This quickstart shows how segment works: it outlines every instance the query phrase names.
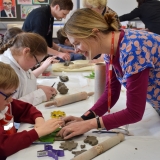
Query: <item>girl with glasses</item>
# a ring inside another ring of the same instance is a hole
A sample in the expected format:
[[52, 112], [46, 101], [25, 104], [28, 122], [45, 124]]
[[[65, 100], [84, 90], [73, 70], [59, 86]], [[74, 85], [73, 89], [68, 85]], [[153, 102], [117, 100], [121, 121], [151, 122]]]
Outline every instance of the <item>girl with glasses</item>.
[[0, 51], [1, 55], [0, 56], [0, 61], [10, 64], [13, 69], [15, 70], [18, 75], [20, 82], [17, 91], [14, 95], [14, 98], [30, 103], [34, 105], [40, 104], [42, 102], [48, 100], [52, 97], [52, 95], [57, 93], [56, 89], [52, 87], [48, 86], [38, 85], [36, 83], [36, 78], [35, 76], [30, 69], [31, 68], [32, 68], [44, 58], [47, 54], [47, 45], [45, 41], [42, 37], [37, 34], [33, 33], [27, 33], [21, 32], [23, 33], [18, 34], [12, 39], [3, 45], [1, 46]]

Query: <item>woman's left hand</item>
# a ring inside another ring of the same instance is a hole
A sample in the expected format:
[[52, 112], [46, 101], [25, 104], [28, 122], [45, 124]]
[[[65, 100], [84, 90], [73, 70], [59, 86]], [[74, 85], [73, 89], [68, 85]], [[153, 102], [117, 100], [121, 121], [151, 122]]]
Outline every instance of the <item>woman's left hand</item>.
[[63, 137], [64, 139], [68, 139], [81, 134], [85, 133], [94, 128], [96, 128], [96, 122], [95, 117], [94, 119], [83, 121], [72, 123], [62, 128], [58, 134], [56, 135]]

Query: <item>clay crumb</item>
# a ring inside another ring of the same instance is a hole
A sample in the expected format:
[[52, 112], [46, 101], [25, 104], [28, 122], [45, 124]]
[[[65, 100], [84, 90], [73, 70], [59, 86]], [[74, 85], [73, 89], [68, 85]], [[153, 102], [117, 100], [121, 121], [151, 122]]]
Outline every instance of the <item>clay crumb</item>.
[[85, 149], [85, 144], [80, 146], [82, 150], [84, 147]]
[[75, 157], [84, 152], [88, 150], [82, 150], [80, 151], [72, 151], [72, 154], [76, 155], [75, 156]]

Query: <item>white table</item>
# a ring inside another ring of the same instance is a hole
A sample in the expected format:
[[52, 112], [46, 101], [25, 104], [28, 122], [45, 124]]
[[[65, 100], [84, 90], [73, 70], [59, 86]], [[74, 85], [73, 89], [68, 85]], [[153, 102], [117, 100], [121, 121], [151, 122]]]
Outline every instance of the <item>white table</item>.
[[[159, 160], [160, 158], [159, 150], [160, 142], [160, 117], [156, 112], [150, 105], [146, 104], [145, 112], [142, 120], [138, 123], [129, 125], [129, 132], [135, 136], [126, 136], [124, 141], [120, 144], [116, 146], [104, 153], [95, 158], [95, 160], [104, 160], [102, 159], [111, 160], [121, 160], [125, 159], [130, 160]], [[80, 116], [93, 105], [94, 101], [94, 95], [86, 100], [57, 108], [55, 107], [45, 109], [44, 105], [45, 103], [36, 106], [43, 114], [43, 115], [46, 120], [50, 118], [50, 113], [55, 110], [60, 110], [65, 112], [67, 116], [69, 115]], [[65, 82], [69, 90], [68, 94], [75, 93], [82, 91], [91, 92], [89, 91], [94, 91], [94, 80], [84, 78], [84, 75], [91, 73], [89, 72], [76, 72], [72, 73], [66, 72], [69, 77], [69, 82]], [[11, 156], [6, 159], [9, 160], [41, 160], [39, 159], [47, 160], [51, 160], [51, 157], [47, 157], [37, 158], [37, 150], [43, 150], [44, 145], [31, 145], [31, 146], [18, 152]], [[99, 142], [101, 142], [116, 134], [107, 133], [103, 134], [93, 133], [90, 131], [79, 137], [73, 138], [74, 142], [78, 142], [78, 147], [74, 151], [81, 150], [80, 145], [85, 143], [83, 141], [87, 135], [93, 135], [97, 137]], [[126, 103], [125, 89], [122, 87], [121, 95], [118, 102], [115, 106], [111, 111], [111, 113], [115, 112], [124, 108]], [[38, 79], [39, 84], [45, 84], [51, 86], [54, 82], [59, 82], [59, 77], [54, 79]], [[69, 151], [65, 151], [65, 157], [60, 157], [59, 160], [70, 160], [75, 156]], [[19, 132], [23, 130], [30, 130], [29, 126], [32, 124], [21, 124], [20, 127]], [[53, 148], [58, 150], [61, 142], [54, 142]], [[87, 144], [86, 144], [86, 149], [93, 147]], [[53, 75], [61, 75], [58, 72]], [[56, 83], [55, 88], [57, 84]]]

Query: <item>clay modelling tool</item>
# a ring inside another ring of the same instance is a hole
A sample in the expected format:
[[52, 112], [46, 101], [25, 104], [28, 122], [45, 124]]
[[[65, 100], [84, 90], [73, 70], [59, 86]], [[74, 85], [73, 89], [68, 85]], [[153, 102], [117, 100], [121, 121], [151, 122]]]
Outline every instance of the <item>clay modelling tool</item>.
[[77, 93], [69, 95], [65, 95], [59, 98], [56, 98], [51, 102], [45, 104], [45, 107], [49, 107], [53, 105], [57, 107], [58, 107], [72, 103], [78, 102], [79, 101], [86, 100], [88, 97], [93, 95], [95, 93], [93, 92], [88, 93], [86, 92], [80, 92], [78, 93]]
[[52, 88], [55, 84], [55, 81], [52, 86], [51, 86]]
[[80, 154], [72, 159], [73, 160], [90, 160], [106, 151], [118, 144], [124, 140], [124, 135], [120, 133], [119, 134], [104, 141], [93, 147], [87, 151], [82, 153], [83, 154]]

